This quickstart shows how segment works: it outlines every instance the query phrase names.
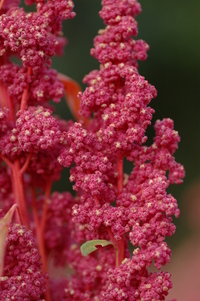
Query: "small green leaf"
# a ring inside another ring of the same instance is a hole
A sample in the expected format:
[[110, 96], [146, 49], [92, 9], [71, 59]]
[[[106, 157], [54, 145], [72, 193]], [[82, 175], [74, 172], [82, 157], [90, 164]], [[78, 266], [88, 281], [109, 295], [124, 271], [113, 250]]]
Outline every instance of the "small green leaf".
[[81, 251], [82, 255], [86, 256], [91, 253], [98, 249], [97, 246], [101, 245], [103, 247], [110, 245], [112, 245], [112, 242], [105, 240], [92, 240], [85, 242], [81, 247]]

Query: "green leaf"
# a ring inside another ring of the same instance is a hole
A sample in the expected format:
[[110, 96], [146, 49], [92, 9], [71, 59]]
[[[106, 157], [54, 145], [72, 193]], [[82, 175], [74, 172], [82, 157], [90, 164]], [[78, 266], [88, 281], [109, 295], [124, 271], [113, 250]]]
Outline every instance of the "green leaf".
[[81, 247], [81, 251], [82, 255], [86, 256], [98, 249], [97, 246], [99, 246], [99, 245], [103, 247], [110, 245], [114, 244], [113, 243], [109, 241], [105, 240], [92, 240], [85, 242]]
[[8, 231], [8, 228], [12, 220], [13, 215], [18, 205], [14, 204], [2, 219], [0, 219], [0, 275], [1, 277], [3, 272], [4, 256], [6, 244], [6, 239]]

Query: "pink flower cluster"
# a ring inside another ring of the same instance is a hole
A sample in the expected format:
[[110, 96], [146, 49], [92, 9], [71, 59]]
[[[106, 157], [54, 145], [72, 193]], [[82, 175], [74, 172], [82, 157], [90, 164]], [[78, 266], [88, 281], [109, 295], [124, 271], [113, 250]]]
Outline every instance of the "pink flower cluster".
[[[60, 55], [66, 42], [62, 35], [62, 20], [74, 17], [73, 2], [69, 0], [55, 1], [25, 1], [27, 5], [34, 5], [35, 11], [28, 13], [23, 9], [19, 7], [19, 1], [1, 0], [0, 5], [0, 155], [1, 159], [0, 176], [1, 213], [0, 240], [3, 244], [5, 230], [9, 226], [9, 230], [7, 234], [5, 250], [0, 251], [0, 300], [44, 300], [48, 301], [53, 300], [50, 293], [50, 280], [47, 276], [49, 260], [54, 257], [57, 265], [60, 261], [64, 266], [66, 261], [57, 258], [63, 249], [68, 246], [68, 240], [64, 238], [71, 229], [67, 222], [71, 212], [72, 202], [72, 196], [67, 193], [62, 195], [56, 194], [51, 196], [52, 183], [60, 178], [62, 168], [57, 159], [65, 145], [66, 141], [65, 136], [69, 126], [66, 122], [53, 116], [53, 109], [46, 103], [51, 100], [58, 103], [64, 94], [65, 90], [64, 86], [55, 70], [51, 69], [51, 58], [55, 55]], [[17, 210], [13, 221], [10, 225], [4, 225], [3, 217], [13, 204], [17, 204]], [[12, 57], [15, 57], [19, 64], [13, 62]]]
[[[75, 106], [71, 106], [74, 116], [80, 115], [79, 122], [66, 122], [53, 115], [53, 111], [48, 104], [49, 99], [58, 102], [72, 83], [67, 77], [58, 75], [56, 71], [51, 69], [51, 60], [52, 56], [61, 54], [66, 41], [61, 37], [62, 27], [62, 20], [74, 17], [72, 0], [25, 0], [26, 5], [35, 5], [35, 11], [27, 14], [19, 5], [18, 1], [0, 0], [0, 7], [0, 194], [1, 198], [0, 241], [4, 230], [3, 217], [13, 204], [18, 204], [13, 223], [9, 225], [3, 259], [0, 251], [0, 301], [8, 300], [63, 301], [71, 300], [100, 301], [153, 301], [164, 300], [172, 286], [170, 274], [160, 269], [170, 261], [171, 252], [165, 240], [166, 236], [170, 236], [176, 231], [171, 216], [179, 217], [179, 211], [176, 199], [166, 191], [170, 184], [180, 184], [184, 175], [184, 167], [175, 161], [174, 154], [181, 138], [174, 129], [173, 121], [168, 118], [156, 121], [154, 142], [150, 144], [146, 133], [147, 127], [151, 125], [154, 109], [150, 107], [151, 100], [156, 97], [157, 91], [138, 71], [138, 60], [145, 60], [149, 47], [144, 41], [132, 39], [137, 35], [137, 23], [135, 18], [141, 11], [140, 4], [135, 0], [102, 0], [102, 9], [99, 14], [106, 26], [95, 39], [91, 53], [100, 63], [100, 70], [94, 70], [83, 79], [88, 85], [84, 92], [79, 92], [80, 106], [74, 97]], [[70, 180], [76, 193], [74, 197], [68, 192], [51, 192], [53, 182], [59, 180], [62, 167], [70, 168]], [[126, 158], [133, 167], [131, 174], [124, 173], [124, 162]], [[81, 251], [81, 245], [91, 248], [84, 257]], [[12, 62], [13, 55], [21, 61], [21, 65]], [[156, 273], [149, 270], [152, 265], [157, 269]], [[1, 261], [3, 266], [1, 274]]]
[[[77, 239], [80, 243], [85, 241], [99, 239], [111, 240], [116, 250], [116, 266], [109, 265], [106, 279], [104, 286], [95, 290], [93, 300], [163, 300], [171, 287], [170, 274], [162, 272], [154, 273], [149, 272], [149, 268], [153, 263], [158, 270], [170, 260], [171, 251], [165, 241], [165, 236], [170, 236], [175, 232], [175, 227], [172, 222], [172, 215], [179, 216], [176, 199], [165, 191], [171, 183], [181, 183], [184, 173], [182, 165], [176, 163], [173, 154], [177, 148], [180, 139], [177, 132], [173, 128], [173, 120], [167, 119], [155, 122], [155, 136], [153, 144], [149, 146], [146, 130], [151, 123], [152, 115], [154, 111], [149, 105], [152, 98], [156, 97], [156, 90], [137, 72], [138, 60], [145, 60], [148, 46], [143, 40], [136, 41], [131, 38], [137, 34], [137, 24], [134, 17], [141, 11], [138, 1], [102, 1], [102, 2], [103, 7], [100, 14], [107, 26], [104, 30], [100, 30], [94, 41], [94, 47], [90, 53], [100, 61], [100, 70], [92, 71], [83, 81], [89, 85], [84, 92], [79, 94], [81, 101], [81, 114], [89, 119], [94, 114], [87, 127], [80, 123], [75, 123], [69, 130], [67, 134], [67, 146], [58, 159], [61, 164], [68, 167], [72, 164], [70, 180], [75, 183], [73, 188], [80, 192], [79, 201], [73, 208], [73, 220], [77, 227], [76, 232]], [[124, 157], [133, 163], [133, 171], [129, 176], [123, 173], [123, 163]], [[128, 255], [128, 240], [132, 245], [134, 250], [132, 256]], [[83, 273], [80, 282], [85, 278]]]
[[34, 239], [33, 234], [30, 230], [25, 229], [25, 227], [18, 224], [13, 224], [10, 228], [8, 233], [4, 264], [4, 276], [0, 278], [0, 300], [14, 300], [18, 301], [25, 300], [33, 300], [37, 301], [41, 300], [40, 296], [44, 294], [46, 290], [46, 283], [47, 275], [41, 273], [42, 265], [39, 253]]

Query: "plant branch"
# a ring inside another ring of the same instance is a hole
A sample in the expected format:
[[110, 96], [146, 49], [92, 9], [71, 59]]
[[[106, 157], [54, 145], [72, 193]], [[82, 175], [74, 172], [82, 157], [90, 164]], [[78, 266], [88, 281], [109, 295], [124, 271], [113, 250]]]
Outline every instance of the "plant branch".
[[0, 3], [0, 10], [1, 10], [3, 5], [5, 1], [6, 0], [1, 0]]
[[21, 222], [29, 228], [29, 222], [27, 206], [24, 191], [24, 187], [23, 178], [20, 172], [20, 162], [18, 158], [13, 164], [11, 169], [12, 171], [13, 181], [13, 186], [14, 198], [16, 203], [19, 206], [21, 214]]
[[33, 154], [29, 153], [26, 159], [24, 165], [21, 167], [20, 172], [21, 177], [26, 170], [27, 169], [30, 162], [31, 156]]
[[11, 161], [2, 155], [0, 155], [0, 156], [5, 163], [6, 163], [8, 167], [10, 167], [11, 170], [13, 167], [13, 163], [11, 163]]
[[[24, 91], [22, 95], [21, 104], [20, 110], [21, 109], [23, 111], [25, 110], [27, 102], [28, 92], [29, 88], [29, 84], [28, 84]], [[32, 68], [30, 67], [28, 67], [27, 75], [30, 76], [31, 76], [32, 70]]]

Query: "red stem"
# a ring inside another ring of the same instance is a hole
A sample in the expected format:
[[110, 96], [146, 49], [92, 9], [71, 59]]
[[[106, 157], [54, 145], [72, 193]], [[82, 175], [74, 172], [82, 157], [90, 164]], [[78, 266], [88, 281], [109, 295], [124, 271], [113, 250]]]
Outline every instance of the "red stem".
[[45, 247], [44, 242], [44, 237], [43, 232], [42, 234], [40, 229], [41, 228], [35, 230], [39, 233], [37, 233], [38, 243], [39, 252], [41, 256], [42, 264], [42, 269], [43, 273], [46, 273], [47, 271], [47, 259]]
[[40, 222], [37, 208], [36, 199], [35, 191], [33, 186], [31, 186], [30, 189], [31, 189], [32, 205], [33, 214], [35, 227], [36, 229], [36, 236], [39, 237], [40, 231]]
[[124, 259], [124, 238], [123, 236], [121, 240], [117, 242], [116, 258], [116, 267], [117, 267], [121, 264]]
[[7, 159], [7, 158], [0, 154], [0, 156], [2, 159], [7, 165], [8, 166], [9, 166], [12, 171], [13, 165], [13, 163], [9, 162], [11, 161]]
[[2, 99], [1, 97], [2, 103], [2, 107], [4, 107], [4, 106], [8, 108], [9, 108], [9, 116], [8, 114], [9, 120], [14, 121], [15, 121], [15, 114], [11, 98], [9, 94], [8, 93], [7, 87], [5, 87], [1, 82], [1, 91]]
[[47, 213], [48, 207], [48, 203], [51, 191], [52, 183], [51, 181], [47, 181], [46, 186], [45, 194], [45, 198], [43, 206], [42, 218], [40, 226], [40, 230], [42, 234], [43, 235], [44, 235], [46, 222]]
[[117, 157], [117, 168], [118, 174], [117, 189], [117, 196], [121, 193], [123, 186], [123, 157], [118, 154]]
[[4, 94], [4, 90], [3, 92], [4, 88], [2, 82], [0, 82], [0, 100], [2, 109], [4, 106], [5, 108], [5, 101]]
[[20, 163], [18, 158], [13, 164], [11, 168], [12, 172], [13, 180], [13, 189], [15, 202], [18, 204], [21, 214], [21, 222], [29, 228], [29, 222], [27, 206], [25, 197], [24, 192], [24, 186], [22, 174], [20, 172]]
[[[121, 238], [121, 240], [117, 241], [115, 239], [112, 232], [110, 227], [107, 227], [107, 231], [114, 246], [116, 250], [116, 267], [117, 267], [121, 264], [124, 259], [124, 237]], [[117, 169], [118, 173], [117, 190], [117, 195], [118, 197], [123, 188], [123, 157], [121, 157], [118, 153], [117, 158]]]
[[16, 118], [14, 110], [12, 103], [12, 100], [8, 93], [7, 89], [5, 89], [6, 93], [7, 100], [9, 111], [9, 120], [14, 121], [15, 121], [15, 116]]
[[44, 241], [45, 241], [44, 238], [45, 231], [46, 221], [48, 206], [48, 202], [50, 195], [52, 183], [51, 181], [47, 181], [46, 186], [45, 194], [45, 198], [43, 206], [42, 217], [40, 222], [39, 223], [39, 218], [38, 216], [36, 202], [35, 193], [32, 188], [33, 206], [33, 211], [36, 224], [36, 228], [38, 241], [38, 245], [41, 257], [42, 257], [43, 269], [43, 273], [47, 272], [47, 259]]
[[[44, 234], [46, 219], [47, 211], [47, 207], [45, 203], [47, 204], [50, 194], [51, 188], [52, 183], [49, 181], [46, 186], [45, 198], [44, 202], [42, 218], [41, 222], [40, 222], [37, 208], [35, 191], [33, 187], [31, 187], [32, 203], [33, 214], [35, 223], [37, 240], [38, 240], [38, 245], [39, 253], [40, 253], [43, 265], [42, 270], [44, 274], [47, 272], [47, 258], [44, 241]], [[48, 279], [46, 282], [46, 287], [45, 300], [47, 301], [51, 301], [49, 286]]]
[[116, 249], [116, 267], [118, 267], [124, 259], [124, 239], [123, 237], [120, 241], [116, 241], [110, 228], [111, 227], [107, 227], [107, 231], [113, 244], [115, 249]]
[[[24, 91], [22, 95], [21, 104], [20, 110], [21, 109], [23, 111], [25, 110], [27, 102], [28, 92], [29, 88], [29, 84], [28, 84]], [[32, 70], [32, 68], [30, 67], [28, 67], [27, 75], [30, 76], [31, 76]]]
[[46, 288], [45, 297], [45, 301], [51, 301], [50, 291], [49, 286], [49, 282], [47, 279], [46, 284]]
[[[117, 197], [122, 192], [123, 186], [123, 158], [122, 156], [118, 154], [117, 157], [117, 167], [118, 173], [117, 190]], [[115, 246], [116, 244], [116, 267], [118, 267], [120, 265], [124, 258], [124, 237], [122, 237], [120, 241], [116, 241]]]
[[27, 169], [30, 162], [31, 157], [31, 153], [29, 153], [27, 157], [23, 166], [21, 167], [20, 171], [20, 175], [24, 175], [23, 174], [26, 170]]
[[[2, 108], [6, 107], [9, 108], [8, 119], [9, 120], [14, 122], [15, 120], [15, 112], [12, 99], [9, 94], [8, 91], [7, 86], [2, 83], [4, 82], [0, 81], [0, 104]], [[8, 58], [6, 58], [6, 56], [2, 55], [4, 56], [0, 57], [0, 67], [8, 62]], [[4, 0], [1, 0], [0, 5], [0, 11], [4, 1]]]
[[19, 207], [17, 208], [18, 214], [16, 218], [20, 224], [25, 225], [29, 228], [29, 223], [27, 206], [24, 191], [23, 174], [27, 168], [30, 161], [31, 155], [32, 154], [28, 154], [27, 158], [22, 168], [20, 170], [20, 163], [18, 158], [14, 163], [11, 163], [9, 159], [8, 159], [2, 155], [0, 155], [0, 156], [5, 163], [9, 166], [12, 172], [12, 182], [13, 186], [14, 198], [16, 203]]
[[1, 0], [0, 5], [0, 11], [2, 7], [5, 1], [6, 0]]
[[[45, 231], [46, 222], [48, 206], [49, 199], [51, 191], [52, 183], [51, 181], [47, 181], [46, 186], [45, 194], [45, 198], [43, 206], [42, 218], [40, 226], [40, 244], [44, 245], [42, 246], [44, 254], [43, 255], [43, 271], [44, 273], [47, 272], [47, 257], [44, 243], [45, 241], [44, 237]], [[46, 301], [50, 301], [51, 299], [50, 295], [49, 284], [48, 280], [47, 279], [46, 285], [47, 291], [46, 289], [45, 297]]]
[[23, 220], [21, 212], [19, 207], [17, 207], [17, 211], [19, 218], [20, 224], [23, 225]]

